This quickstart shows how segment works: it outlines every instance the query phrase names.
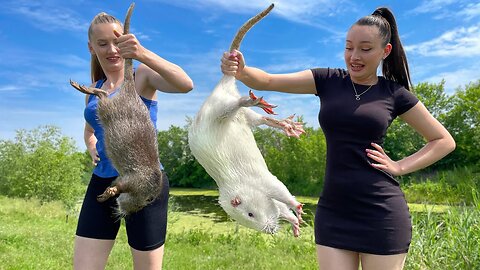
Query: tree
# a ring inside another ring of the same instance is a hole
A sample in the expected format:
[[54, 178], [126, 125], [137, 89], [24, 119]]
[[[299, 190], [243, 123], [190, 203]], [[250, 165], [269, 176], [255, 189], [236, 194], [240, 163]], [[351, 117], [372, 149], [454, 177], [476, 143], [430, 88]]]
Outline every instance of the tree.
[[[424, 146], [426, 142], [422, 136], [400, 119], [396, 118], [392, 123], [387, 132], [384, 144], [384, 147], [389, 156], [393, 160], [399, 160], [417, 151]], [[445, 94], [444, 87], [444, 80], [440, 84], [420, 83], [414, 88], [414, 93], [434, 117], [438, 119], [442, 123], [446, 121], [446, 114], [450, 107], [450, 98]], [[436, 163], [433, 167], [446, 166], [444, 159], [440, 162]]]
[[450, 100], [451, 106], [452, 107], [447, 114], [445, 124], [447, 128], [454, 138], [457, 146], [455, 152], [450, 156], [451, 164], [480, 165], [480, 79], [477, 82], [471, 83], [465, 87], [465, 90], [458, 89]]
[[[306, 195], [318, 195], [322, 187], [325, 170], [326, 142], [323, 133], [320, 129], [315, 130], [310, 127], [305, 127], [306, 133], [299, 138], [288, 137], [281, 132], [271, 128], [258, 128], [254, 130], [254, 134], [257, 144], [263, 155], [270, 171], [281, 181], [287, 186], [292, 193]], [[297, 121], [301, 121], [300, 117]]]
[[28, 131], [22, 129], [17, 131], [14, 141], [6, 140], [0, 140], [0, 193], [8, 196], [28, 198], [37, 198], [42, 202], [57, 200], [61, 201], [69, 208], [74, 206], [82, 188], [81, 181], [83, 174], [82, 154], [77, 152], [73, 139], [61, 135], [59, 128], [52, 126], [44, 126]]
[[188, 145], [188, 125], [183, 128], [172, 126], [166, 131], [162, 131], [158, 132], [158, 145], [160, 156], [160, 160], [169, 178], [170, 184], [171, 186], [205, 188], [215, 186], [215, 182], [206, 172], [203, 168], [193, 156]]

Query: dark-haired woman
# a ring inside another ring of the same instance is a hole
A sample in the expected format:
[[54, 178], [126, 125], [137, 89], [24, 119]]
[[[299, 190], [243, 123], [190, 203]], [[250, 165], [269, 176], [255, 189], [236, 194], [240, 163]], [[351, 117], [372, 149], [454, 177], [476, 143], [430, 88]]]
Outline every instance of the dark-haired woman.
[[[323, 190], [318, 202], [315, 218], [315, 239], [317, 246], [317, 258], [320, 269], [357, 270], [360, 264], [363, 270], [382, 269], [403, 269], [412, 236], [412, 228], [409, 211], [405, 198], [395, 177], [416, 171], [432, 164], [454, 150], [455, 142], [449, 133], [428, 111], [410, 90], [411, 84], [407, 60], [400, 40], [394, 15], [388, 8], [378, 8], [373, 14], [360, 19], [348, 30], [344, 54], [346, 69], [318, 68], [287, 74], [270, 74], [256, 68], [246, 66], [242, 53], [235, 51], [225, 53], [222, 59], [222, 73], [234, 76], [250, 88], [300, 94], [314, 94], [319, 96], [321, 103], [319, 121], [327, 142], [326, 172]], [[423, 136], [427, 142], [423, 148], [399, 161], [391, 160], [382, 147], [387, 128], [397, 116]], [[383, 76], [377, 76], [377, 69], [382, 62]]]

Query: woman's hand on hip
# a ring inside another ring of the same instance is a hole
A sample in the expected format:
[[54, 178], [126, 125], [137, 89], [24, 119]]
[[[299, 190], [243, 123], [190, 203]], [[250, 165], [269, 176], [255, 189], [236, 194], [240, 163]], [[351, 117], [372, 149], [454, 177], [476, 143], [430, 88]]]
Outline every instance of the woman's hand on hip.
[[400, 166], [399, 163], [390, 159], [381, 146], [375, 143], [371, 143], [371, 146], [375, 149], [366, 149], [367, 156], [371, 159], [377, 163], [370, 163], [372, 167], [373, 167], [386, 172], [394, 176], [397, 176], [402, 175], [402, 171]]

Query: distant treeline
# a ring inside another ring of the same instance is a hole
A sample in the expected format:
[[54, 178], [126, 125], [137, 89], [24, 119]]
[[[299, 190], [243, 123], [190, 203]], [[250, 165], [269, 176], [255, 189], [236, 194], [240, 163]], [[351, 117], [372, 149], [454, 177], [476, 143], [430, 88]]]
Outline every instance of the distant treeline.
[[[81, 194], [91, 173], [92, 167], [90, 157], [87, 153], [79, 153], [72, 138], [64, 137], [58, 127], [50, 126], [43, 126], [30, 131], [18, 130], [14, 140], [0, 140], [0, 194], [18, 197], [36, 197], [43, 201], [61, 200], [68, 206], [72, 206]], [[426, 175], [441, 171], [449, 171], [461, 167], [478, 167], [480, 163], [480, 80], [455, 91], [453, 95], [446, 95], [443, 82], [438, 84], [420, 83], [414, 89], [414, 93], [437, 119], [450, 131], [456, 141], [457, 147], [455, 151], [434, 165], [417, 173]], [[282, 132], [269, 128], [258, 128], [254, 130], [254, 136], [271, 172], [284, 182], [293, 194], [317, 196], [321, 190], [325, 168], [326, 144], [322, 130], [306, 126], [306, 134], [299, 139], [286, 137]], [[161, 161], [169, 175], [171, 187], [199, 187], [206, 188], [215, 187], [215, 183], [193, 157], [188, 146], [188, 126], [191, 119], [187, 119], [185, 127], [171, 126], [167, 131], [158, 131], [158, 144]], [[425, 143], [422, 137], [404, 123], [397, 119], [392, 123], [385, 140], [384, 147], [392, 160], [399, 160], [420, 149]]]

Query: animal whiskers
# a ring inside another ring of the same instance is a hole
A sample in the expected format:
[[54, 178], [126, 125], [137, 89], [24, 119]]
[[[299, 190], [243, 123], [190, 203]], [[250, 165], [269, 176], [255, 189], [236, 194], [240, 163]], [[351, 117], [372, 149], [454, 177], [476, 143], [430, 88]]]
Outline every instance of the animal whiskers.
[[261, 231], [262, 231], [268, 234], [273, 234], [277, 233], [277, 232], [280, 228], [279, 224], [276, 221], [276, 217], [272, 217], [268, 219], [265, 225], [262, 229]]

